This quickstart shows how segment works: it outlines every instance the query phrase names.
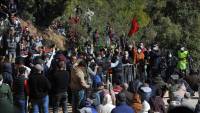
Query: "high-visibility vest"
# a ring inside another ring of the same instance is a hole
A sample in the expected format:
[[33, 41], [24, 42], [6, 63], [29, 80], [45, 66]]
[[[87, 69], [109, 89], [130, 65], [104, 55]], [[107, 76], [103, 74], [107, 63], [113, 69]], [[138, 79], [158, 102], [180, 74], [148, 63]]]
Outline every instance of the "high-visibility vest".
[[179, 60], [177, 65], [178, 69], [182, 70], [186, 70], [187, 68], [188, 63], [187, 59], [189, 52], [187, 51], [178, 51], [178, 56]]

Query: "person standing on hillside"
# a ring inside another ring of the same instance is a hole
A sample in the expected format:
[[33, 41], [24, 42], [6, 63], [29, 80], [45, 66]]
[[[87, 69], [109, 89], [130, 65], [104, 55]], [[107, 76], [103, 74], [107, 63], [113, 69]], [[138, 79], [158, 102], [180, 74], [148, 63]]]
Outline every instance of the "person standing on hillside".
[[29, 91], [28, 89], [27, 78], [25, 78], [25, 76], [26, 68], [22, 67], [19, 68], [19, 73], [14, 79], [13, 86], [14, 92], [13, 90], [14, 103], [19, 109], [20, 113], [27, 113], [27, 96]]
[[149, 57], [150, 74], [150, 78], [154, 75], [160, 74], [159, 73], [159, 68], [161, 55], [160, 54], [160, 50], [158, 44], [153, 44], [152, 49], [149, 54], [150, 59]]
[[185, 75], [187, 74], [186, 71], [187, 71], [189, 62], [188, 61], [189, 56], [189, 52], [186, 50], [184, 46], [183, 45], [180, 49], [179, 51], [178, 49], [178, 62], [177, 67], [181, 72], [182, 73]]
[[10, 62], [14, 62], [16, 57], [16, 53], [17, 45], [14, 34], [15, 34], [14, 28], [12, 28], [9, 32], [9, 33], [8, 37], [6, 41], [7, 45], [6, 44], [7, 48], [7, 55], [9, 56], [9, 60]]
[[156, 96], [151, 97], [149, 101], [149, 103], [151, 107], [151, 111], [154, 112], [162, 113], [166, 113], [165, 104], [161, 96], [162, 94], [162, 93], [161, 89], [157, 89], [156, 92]]
[[49, 113], [49, 98], [48, 93], [51, 87], [50, 83], [46, 77], [42, 74], [43, 68], [40, 64], [36, 64], [34, 67], [35, 72], [34, 72], [29, 76], [28, 85], [29, 83], [30, 95], [30, 99], [32, 107], [32, 113], [38, 113], [40, 109], [41, 111], [42, 109], [42, 113]]
[[62, 106], [63, 113], [68, 113], [67, 108], [67, 101], [68, 93], [67, 93], [69, 81], [69, 73], [70, 72], [66, 71], [65, 61], [59, 61], [57, 65], [57, 70], [51, 75], [50, 75], [49, 79], [51, 83], [52, 87], [53, 103], [53, 113], [58, 113], [58, 110], [60, 103]]
[[118, 82], [121, 82], [118, 84], [122, 84], [124, 81], [123, 73], [122, 70], [123, 70], [122, 67], [122, 61], [119, 50], [117, 49], [116, 49], [112, 58], [111, 63], [112, 72], [113, 74], [112, 79], [112, 83], [115, 84]]
[[79, 110], [81, 108], [81, 104], [85, 101], [86, 95], [85, 90], [89, 88], [90, 87], [89, 83], [88, 85], [85, 79], [86, 75], [85, 69], [86, 71], [86, 63], [83, 61], [78, 61], [76, 58], [76, 56], [73, 56], [72, 59], [73, 64], [73, 68], [71, 70], [71, 76], [70, 85], [72, 92], [72, 107], [73, 113], [78, 113], [78, 108]]
[[95, 29], [95, 31], [93, 33], [93, 45], [96, 46], [98, 45], [99, 39], [99, 34], [97, 29]]

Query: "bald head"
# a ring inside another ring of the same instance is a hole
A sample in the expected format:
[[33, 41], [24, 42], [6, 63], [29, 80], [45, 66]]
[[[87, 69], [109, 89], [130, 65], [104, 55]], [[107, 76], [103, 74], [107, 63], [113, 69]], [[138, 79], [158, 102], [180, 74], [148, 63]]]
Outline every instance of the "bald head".
[[123, 83], [122, 86], [123, 89], [126, 90], [127, 90], [129, 86], [128, 85], [127, 83]]

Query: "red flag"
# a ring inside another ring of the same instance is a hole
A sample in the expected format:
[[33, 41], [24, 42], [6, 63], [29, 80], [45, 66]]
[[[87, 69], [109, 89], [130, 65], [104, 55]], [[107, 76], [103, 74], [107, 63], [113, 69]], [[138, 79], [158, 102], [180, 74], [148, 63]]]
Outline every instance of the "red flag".
[[131, 25], [132, 23], [131, 28], [128, 34], [129, 38], [131, 36], [139, 30], [139, 25], [136, 18], [133, 18], [131, 23]]

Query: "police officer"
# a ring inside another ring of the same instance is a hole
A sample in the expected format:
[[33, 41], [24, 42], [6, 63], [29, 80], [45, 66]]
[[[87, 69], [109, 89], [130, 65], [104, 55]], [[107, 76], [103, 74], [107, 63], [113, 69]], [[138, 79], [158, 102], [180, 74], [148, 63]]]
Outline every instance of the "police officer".
[[0, 75], [0, 102], [7, 102], [5, 103], [9, 102], [11, 105], [13, 102], [13, 98], [10, 86], [7, 84], [3, 83], [3, 77], [4, 76]]

